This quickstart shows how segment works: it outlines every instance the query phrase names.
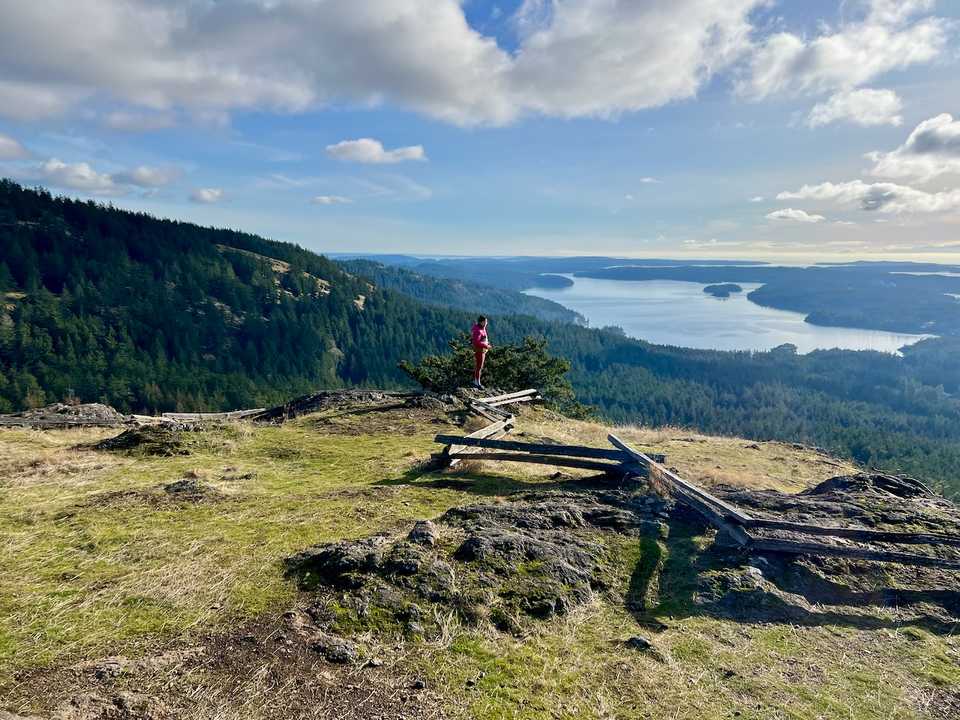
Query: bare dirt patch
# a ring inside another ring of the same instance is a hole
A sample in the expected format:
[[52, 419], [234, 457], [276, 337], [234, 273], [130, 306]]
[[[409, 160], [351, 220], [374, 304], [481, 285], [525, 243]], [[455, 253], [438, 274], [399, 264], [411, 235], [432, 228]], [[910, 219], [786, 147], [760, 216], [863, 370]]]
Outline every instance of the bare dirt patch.
[[64, 668], [22, 674], [4, 701], [12, 715], [0, 710], [0, 720], [248, 720], [258, 718], [366, 720], [415, 717], [429, 719], [446, 717], [438, 696], [410, 668], [403, 647], [370, 644], [368, 656], [347, 663], [327, 660], [324, 648], [299, 611], [248, 622], [230, 632], [206, 635], [190, 646], [169, 648], [137, 659], [114, 655]]

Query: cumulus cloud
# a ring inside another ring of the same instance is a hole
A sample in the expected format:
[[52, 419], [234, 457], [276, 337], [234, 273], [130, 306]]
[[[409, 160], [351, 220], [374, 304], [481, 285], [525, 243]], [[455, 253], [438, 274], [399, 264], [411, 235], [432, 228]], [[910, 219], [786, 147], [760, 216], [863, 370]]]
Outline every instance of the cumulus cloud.
[[12, 137], [0, 133], [0, 160], [16, 160], [28, 158], [30, 154], [23, 145]]
[[960, 209], [960, 187], [949, 187], [935, 190], [916, 187], [945, 174], [960, 173], [960, 124], [950, 114], [941, 114], [919, 124], [900, 147], [890, 152], [874, 152], [867, 155], [875, 163], [868, 173], [875, 177], [900, 179], [905, 178], [916, 181], [910, 185], [887, 181], [873, 182], [857, 179], [844, 182], [826, 182], [804, 185], [797, 190], [780, 192], [777, 196], [777, 200], [803, 200], [859, 207], [863, 210], [897, 215], [914, 214], [947, 214], [954, 216]]
[[114, 180], [120, 183], [137, 186], [143, 188], [158, 188], [169, 184], [180, 178], [181, 170], [175, 167], [153, 167], [142, 165], [128, 171], [116, 174]]
[[89, 195], [119, 196], [138, 190], [155, 190], [177, 180], [183, 172], [177, 167], [154, 167], [143, 165], [124, 171], [113, 173], [102, 172], [97, 170], [87, 162], [66, 162], [54, 157], [34, 165], [20, 165], [12, 169], [12, 174], [25, 181], [42, 183], [49, 186], [79, 191]]
[[311, 202], [314, 204], [327, 206], [341, 204], [348, 204], [353, 202], [352, 200], [346, 197], [334, 195], [320, 195], [313, 198]]
[[202, 204], [214, 204], [220, 202], [224, 197], [224, 191], [219, 188], [199, 188], [192, 191], [190, 195], [190, 200], [195, 203]]
[[[54, 115], [87, 98], [105, 99], [135, 110], [220, 114], [243, 108], [295, 112], [331, 103], [370, 105], [391, 103], [458, 124], [506, 123], [531, 112], [559, 116], [608, 116], [692, 97], [717, 73], [729, 67], [751, 47], [749, 13], [767, 0], [562, 0], [525, 0], [518, 13], [519, 48], [505, 49], [466, 22], [462, 0], [360, 0], [354, 2], [283, 0], [220, 3], [186, 0], [47, 0], [37, 3], [5, 2], [0, 36], [0, 111], [25, 117]], [[112, 119], [121, 126], [142, 125], [131, 116]]]
[[826, 219], [823, 215], [810, 214], [803, 210], [791, 208], [786, 208], [768, 213], [765, 217], [770, 220], [787, 221], [805, 223], [817, 223], [822, 222]]
[[782, 192], [776, 198], [780, 200], [806, 200], [831, 201], [843, 205], [857, 205], [864, 211], [878, 211], [891, 214], [920, 213], [943, 213], [960, 209], [960, 189], [956, 189], [932, 192], [893, 183], [866, 183], [860, 179], [847, 182], [839, 183], [826, 182], [815, 185], [804, 185], [799, 190]]
[[51, 185], [77, 190], [96, 195], [115, 195], [124, 193], [123, 187], [118, 186], [111, 175], [98, 172], [86, 162], [74, 163], [66, 163], [56, 158], [52, 158], [39, 165], [31, 175]]
[[814, 106], [807, 118], [807, 125], [813, 128], [841, 121], [847, 121], [863, 126], [874, 126], [887, 124], [897, 126], [902, 125], [903, 119], [899, 113], [902, 109], [902, 101], [895, 92], [885, 89], [864, 89], [846, 90], [835, 93], [827, 100]]
[[641, 3], [622, 0], [525, 0], [519, 15], [523, 20], [520, 49], [505, 75], [513, 102], [543, 114], [563, 116], [604, 116], [663, 105], [669, 102], [693, 97], [709, 78], [738, 60], [750, 47], [749, 13], [764, 0], [650, 0]]
[[361, 138], [354, 140], [346, 140], [326, 147], [327, 154], [339, 160], [369, 164], [393, 164], [408, 161], [423, 161], [427, 159], [424, 149], [421, 145], [401, 147], [391, 150], [386, 150], [380, 141], [370, 138]]
[[747, 73], [738, 84], [739, 92], [749, 98], [759, 100], [776, 93], [813, 94], [850, 90], [868, 83], [886, 72], [932, 61], [946, 48], [949, 23], [944, 18], [916, 16], [933, 8], [933, 3], [923, 0], [870, 0], [866, 16], [858, 21], [845, 23], [835, 28], [827, 28], [811, 39], [787, 32], [776, 33], [764, 39], [751, 56]]
[[924, 121], [913, 130], [903, 145], [889, 153], [876, 152], [868, 154], [868, 158], [874, 161], [874, 165], [870, 172], [872, 176], [898, 179], [909, 178], [924, 182], [947, 173], [960, 173], [960, 121], [956, 121], [950, 114], [945, 113]]

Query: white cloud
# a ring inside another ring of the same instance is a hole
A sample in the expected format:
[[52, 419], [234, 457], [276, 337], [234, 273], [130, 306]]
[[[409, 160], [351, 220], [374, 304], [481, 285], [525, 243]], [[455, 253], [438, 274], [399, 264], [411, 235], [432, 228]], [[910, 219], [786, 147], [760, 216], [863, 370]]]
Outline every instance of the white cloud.
[[870, 17], [874, 22], [889, 23], [901, 22], [913, 15], [921, 12], [933, 10], [937, 0], [870, 0]]
[[[721, 241], [716, 238], [710, 238], [706, 240], [691, 238], [682, 241], [683, 245], [689, 248], [696, 249], [730, 247], [742, 245], [740, 241]], [[662, 235], [656, 240], [665, 240]]]
[[760, 195], [749, 198], [749, 202], [754, 203], [760, 203], [765, 201], [765, 200], [764, 196], [758, 196]]
[[879, 177], [894, 178], [911, 178], [924, 182], [946, 173], [960, 173], [960, 120], [956, 120], [949, 114], [945, 113], [921, 122], [911, 133], [905, 143], [895, 150], [888, 153], [874, 152], [867, 155], [875, 163], [869, 174]]
[[521, 8], [521, 48], [506, 73], [512, 103], [542, 114], [564, 116], [605, 116], [659, 106], [677, 100], [691, 98], [715, 74], [737, 61], [750, 46], [749, 12], [765, 0], [649, 0], [641, 2], [602, 0], [527, 0]]
[[402, 147], [391, 150], [386, 150], [380, 141], [370, 138], [361, 138], [354, 140], [346, 140], [326, 147], [327, 154], [339, 160], [369, 164], [393, 164], [408, 161], [423, 161], [427, 159], [424, 149], [421, 145]]
[[327, 205], [348, 204], [353, 202], [352, 200], [346, 197], [334, 195], [320, 195], [313, 198], [311, 202], [318, 205]]
[[643, 184], [659, 184], [663, 182], [653, 177], [643, 177], [638, 181]]
[[23, 145], [12, 137], [0, 133], [0, 160], [16, 160], [28, 158], [30, 154]]
[[190, 195], [190, 200], [195, 203], [202, 204], [214, 204], [220, 202], [224, 197], [224, 190], [217, 188], [199, 188], [192, 191]]
[[31, 3], [3, 0], [0, 37], [0, 114], [22, 120], [59, 115], [86, 101], [118, 109], [103, 116], [103, 122], [117, 130], [140, 131], [170, 127], [178, 117], [223, 124], [238, 110], [300, 112], [332, 104], [370, 107], [388, 103], [459, 125], [505, 124], [527, 115], [609, 117], [692, 98], [717, 75], [749, 61], [736, 86], [743, 95], [757, 99], [779, 92], [832, 93], [854, 90], [887, 71], [931, 61], [944, 52], [950, 22], [931, 15], [933, 0], [871, 0], [862, 18], [821, 30], [811, 38], [785, 32], [765, 36], [751, 24], [751, 13], [770, 0], [524, 0], [512, 19], [518, 45], [505, 48], [467, 22], [463, 0], [256, 0], [217, 2], [187, 0], [47, 0]]
[[151, 167], [142, 165], [125, 172], [116, 174], [114, 180], [120, 183], [146, 188], [157, 188], [170, 184], [180, 177], [182, 171], [175, 167]]
[[[89, 93], [72, 88], [67, 88], [57, 84], [32, 81], [20, 82], [12, 80], [0, 80], [0, 114], [18, 121], [29, 121], [63, 114], [70, 106], [84, 98]], [[4, 6], [2, 12], [5, 23], [0, 23], [0, 44], [2, 44], [5, 32], [4, 27], [8, 15], [14, 11]], [[0, 45], [0, 78], [5, 74], [4, 49]], [[26, 57], [32, 57], [29, 53]]]
[[123, 195], [135, 190], [155, 190], [171, 183], [178, 179], [183, 172], [177, 167], [153, 167], [144, 165], [112, 174], [98, 171], [87, 162], [68, 163], [56, 158], [51, 158], [36, 165], [17, 168], [13, 174], [26, 181], [43, 183], [50, 186], [74, 190], [93, 195], [116, 196]]
[[110, 175], [97, 172], [86, 162], [74, 163], [66, 163], [56, 158], [52, 158], [39, 165], [31, 175], [45, 182], [55, 186], [62, 187], [98, 195], [115, 195], [124, 193], [124, 189], [118, 186]]
[[738, 89], [744, 96], [758, 100], [776, 93], [811, 94], [849, 90], [863, 85], [886, 72], [932, 61], [946, 48], [949, 22], [939, 17], [915, 18], [917, 14], [932, 9], [933, 4], [924, 0], [871, 0], [867, 14], [863, 19], [823, 30], [819, 35], [809, 40], [796, 34], [781, 32], [769, 36], [760, 43], [751, 57], [747, 74], [739, 82]]
[[[531, 113], [559, 116], [609, 116], [693, 97], [717, 73], [731, 66], [751, 47], [749, 13], [767, 0], [562, 0], [526, 0], [519, 12], [519, 48], [505, 49], [467, 23], [462, 0], [358, 0], [354, 2], [283, 0], [214, 3], [187, 0], [46, 0], [32, 3], [4, 1], [0, 37], [0, 112], [25, 118], [55, 115], [90, 97], [131, 109], [164, 114], [175, 111], [219, 117], [239, 109], [297, 112], [332, 103], [368, 106], [391, 103], [459, 125], [502, 124]], [[129, 127], [144, 124], [122, 115], [112, 122]]]
[[103, 122], [109, 128], [126, 132], [145, 132], [170, 128], [177, 124], [174, 115], [167, 112], [151, 113], [116, 111], [104, 115]]
[[839, 183], [826, 182], [816, 185], [805, 185], [796, 191], [781, 192], [776, 198], [780, 200], [807, 200], [830, 201], [843, 205], [857, 205], [864, 211], [878, 211], [889, 214], [927, 213], [944, 213], [960, 210], [960, 188], [935, 192], [930, 192], [893, 183], [866, 183], [860, 179], [847, 182]]
[[803, 210], [791, 208], [787, 208], [768, 213], [765, 217], [771, 220], [790, 221], [804, 223], [819, 223], [826, 219], [823, 215], [809, 214]]
[[844, 120], [863, 126], [874, 126], [887, 124], [897, 126], [902, 125], [903, 119], [899, 113], [902, 109], [902, 102], [895, 92], [885, 89], [865, 89], [845, 90], [835, 93], [827, 100], [814, 106], [807, 118], [807, 125], [813, 128]]

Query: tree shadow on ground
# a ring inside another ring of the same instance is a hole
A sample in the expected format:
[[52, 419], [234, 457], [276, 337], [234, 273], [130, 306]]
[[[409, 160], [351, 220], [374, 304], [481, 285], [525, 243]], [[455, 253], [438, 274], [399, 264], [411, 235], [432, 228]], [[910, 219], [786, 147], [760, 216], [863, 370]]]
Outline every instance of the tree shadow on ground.
[[[929, 606], [939, 606], [955, 617], [960, 613], [960, 591], [944, 589], [907, 589], [879, 586], [867, 591], [856, 590], [815, 573], [792, 557], [765, 553], [764, 579], [781, 591], [803, 598], [811, 607], [789, 602], [760, 590], [738, 593], [723, 603], [698, 603], [695, 598], [701, 586], [700, 573], [708, 571], [742, 571], [752, 560], [741, 549], [725, 547], [709, 540], [710, 528], [680, 510], [670, 519], [670, 537], [666, 540], [643, 539], [641, 549], [641, 558], [631, 574], [625, 600], [626, 607], [641, 626], [655, 630], [667, 628], [664, 620], [700, 616], [715, 617], [748, 624], [783, 623], [805, 626], [839, 626], [870, 630], [915, 626], [939, 635], [951, 635], [960, 631], [960, 623], [929, 613]], [[916, 616], [892, 618], [881, 612], [916, 608]]]

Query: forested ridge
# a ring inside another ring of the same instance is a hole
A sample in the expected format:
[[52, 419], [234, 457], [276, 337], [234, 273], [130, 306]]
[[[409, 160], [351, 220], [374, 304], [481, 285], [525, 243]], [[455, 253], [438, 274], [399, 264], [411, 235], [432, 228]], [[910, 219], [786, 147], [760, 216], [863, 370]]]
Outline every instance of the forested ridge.
[[365, 259], [341, 260], [340, 265], [351, 272], [371, 280], [377, 285], [395, 290], [424, 303], [450, 307], [473, 312], [478, 308], [491, 315], [516, 314], [530, 315], [544, 320], [586, 323], [581, 315], [555, 302], [506, 288], [497, 288], [456, 277], [440, 278], [421, 273], [413, 269], [401, 267], [387, 267], [380, 263]]
[[0, 408], [11, 409], [75, 396], [83, 400], [101, 399], [125, 410], [152, 411], [197, 408], [230, 408], [277, 401], [319, 387], [393, 384], [399, 377], [397, 359], [442, 347], [442, 338], [455, 332], [465, 319], [392, 293], [372, 291], [368, 282], [347, 273], [331, 261], [293, 245], [269, 241], [244, 233], [200, 227], [61, 198], [3, 181], [0, 190], [0, 281], [6, 290], [0, 324]]
[[458, 280], [435, 279], [427, 305], [395, 290], [412, 280], [390, 268], [370, 268], [376, 283], [310, 251], [244, 233], [163, 220], [92, 203], [69, 200], [1, 181], [0, 200], [0, 411], [72, 398], [105, 401], [125, 411], [232, 409], [280, 401], [309, 390], [349, 385], [394, 386], [409, 382], [397, 362], [446, 351], [448, 341], [467, 328], [477, 311], [492, 315], [491, 336], [495, 343], [518, 342], [528, 335], [547, 338], [550, 352], [571, 361], [570, 378], [579, 398], [611, 421], [690, 426], [709, 432], [814, 444], [880, 468], [908, 471], [954, 492], [960, 491], [960, 375], [956, 360], [960, 338], [925, 341], [908, 349], [903, 358], [869, 352], [827, 351], [798, 355], [787, 347], [767, 353], [732, 353], [654, 346], [610, 330], [592, 330], [573, 324], [491, 312], [482, 306], [471, 312], [443, 306], [463, 287]]

